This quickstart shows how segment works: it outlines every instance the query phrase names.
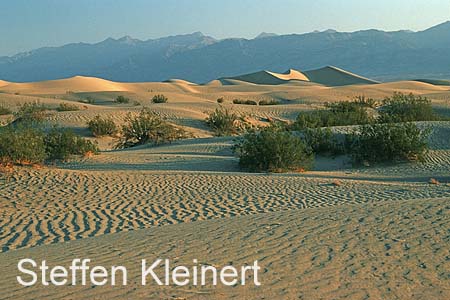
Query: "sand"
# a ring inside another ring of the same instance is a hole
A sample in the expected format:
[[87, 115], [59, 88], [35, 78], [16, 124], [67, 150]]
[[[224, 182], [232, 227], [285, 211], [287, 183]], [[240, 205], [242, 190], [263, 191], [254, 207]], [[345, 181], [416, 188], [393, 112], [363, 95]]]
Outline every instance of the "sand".
[[328, 66], [323, 68], [304, 72], [305, 76], [311, 81], [322, 84], [328, 86], [354, 85], [357, 84], [375, 84], [380, 82], [364, 77], [341, 69], [333, 66]]
[[[195, 138], [157, 147], [143, 146], [123, 151], [111, 151], [113, 140], [109, 138], [98, 139], [102, 151], [100, 155], [42, 168], [18, 168], [9, 176], [0, 176], [0, 267], [5, 275], [0, 277], [1, 299], [271, 299], [446, 299], [450, 297], [449, 246], [448, 234], [450, 210], [450, 122], [424, 122], [419, 125], [432, 127], [431, 149], [424, 162], [353, 169], [342, 156], [337, 159], [318, 157], [314, 170], [306, 173], [271, 174], [253, 174], [241, 172], [236, 158], [231, 151], [233, 138], [215, 138], [203, 122], [208, 113], [218, 107], [216, 99], [223, 96], [226, 107], [262, 122], [270, 118], [293, 120], [300, 111], [321, 107], [325, 101], [346, 100], [360, 94], [381, 99], [397, 90], [429, 96], [435, 106], [448, 113], [450, 94], [448, 87], [410, 81], [404, 82], [330, 87], [314, 84], [257, 85], [248, 83], [198, 85], [178, 80], [162, 83], [116, 83], [93, 78], [77, 77], [56, 82], [9, 84], [1, 87], [0, 102], [15, 110], [20, 103], [36, 101], [55, 107], [62, 102], [79, 104], [83, 109], [73, 112], [50, 112], [49, 121], [71, 128], [91, 139], [85, 123], [98, 114], [111, 117], [120, 125], [126, 114], [138, 112], [142, 106], [114, 104], [117, 94], [129, 97], [194, 134]], [[141, 258], [169, 257], [180, 263], [188, 263], [194, 258], [216, 265], [248, 263], [255, 259], [261, 260], [263, 287], [235, 287], [171, 288], [141, 287], [136, 284], [137, 274], [126, 288], [86, 287], [47, 287], [21, 288], [15, 281], [17, 260], [28, 256], [61, 264], [77, 257], [88, 257], [102, 264], [125, 264], [136, 273]], [[260, 107], [230, 104], [233, 98], [262, 100], [271, 99], [282, 101], [282, 105]], [[169, 97], [169, 104], [150, 104], [151, 98], [160, 92]], [[78, 103], [88, 96], [95, 98], [96, 104]], [[437, 179], [441, 184], [429, 184], [430, 177]]]

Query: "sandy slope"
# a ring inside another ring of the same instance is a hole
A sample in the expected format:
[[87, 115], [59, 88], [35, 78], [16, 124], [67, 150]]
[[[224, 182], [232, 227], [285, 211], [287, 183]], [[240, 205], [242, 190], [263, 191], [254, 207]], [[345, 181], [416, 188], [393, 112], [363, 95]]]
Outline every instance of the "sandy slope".
[[304, 72], [305, 75], [310, 81], [322, 84], [328, 86], [354, 85], [357, 84], [375, 84], [379, 82], [358, 75], [338, 68], [333, 66], [328, 66], [323, 68]]
[[[62, 102], [76, 103], [82, 109], [74, 112], [49, 112], [48, 121], [72, 128], [82, 135], [90, 136], [85, 123], [98, 114], [111, 117], [120, 125], [127, 113], [137, 113], [144, 104], [160, 115], [192, 132], [197, 138], [159, 147], [140, 147], [124, 151], [104, 151], [98, 156], [42, 169], [20, 168], [9, 178], [0, 176], [0, 251], [0, 268], [7, 274], [15, 274], [16, 259], [23, 256], [45, 257], [54, 262], [65, 262], [74, 255], [87, 256], [103, 263], [139, 261], [142, 256], [158, 255], [177, 258], [180, 262], [187, 262], [197, 253], [199, 258], [214, 264], [241, 263], [260, 258], [264, 266], [264, 286], [259, 289], [236, 287], [203, 290], [139, 288], [134, 284], [125, 289], [66, 287], [55, 289], [21, 289], [11, 276], [0, 276], [0, 299], [50, 299], [63, 295], [68, 299], [95, 298], [234, 299], [278, 299], [368, 299], [448, 299], [449, 295], [448, 235], [450, 195], [450, 122], [424, 122], [419, 126], [431, 126], [433, 131], [430, 141], [432, 148], [423, 164], [405, 164], [352, 169], [344, 159], [318, 158], [315, 170], [304, 174], [249, 174], [240, 172], [237, 161], [231, 151], [232, 138], [214, 138], [204, 123], [207, 114], [218, 107], [216, 99], [223, 96], [226, 107], [260, 121], [270, 118], [294, 120], [299, 111], [321, 107], [324, 101], [346, 100], [357, 95], [379, 98], [391, 95], [394, 91], [411, 92], [429, 96], [435, 106], [445, 113], [450, 112], [450, 92], [448, 87], [412, 81], [332, 87], [314, 84], [257, 85], [236, 80], [232, 86], [217, 83], [201, 86], [178, 80], [162, 83], [116, 83], [94, 78], [76, 77], [52, 82], [9, 84], [1, 87], [0, 103], [15, 110], [19, 104], [36, 100], [54, 108]], [[259, 100], [274, 99], [281, 101], [283, 105], [263, 106], [231, 105], [234, 98]], [[118, 95], [124, 95], [141, 104], [118, 105], [113, 102]], [[169, 104], [151, 104], [151, 98], [160, 92], [169, 97]], [[112, 139], [99, 139], [102, 150], [110, 149]], [[78, 103], [89, 96], [97, 101], [93, 104]], [[428, 182], [432, 176], [442, 183], [432, 186]], [[331, 184], [337, 179], [341, 181], [340, 187]]]

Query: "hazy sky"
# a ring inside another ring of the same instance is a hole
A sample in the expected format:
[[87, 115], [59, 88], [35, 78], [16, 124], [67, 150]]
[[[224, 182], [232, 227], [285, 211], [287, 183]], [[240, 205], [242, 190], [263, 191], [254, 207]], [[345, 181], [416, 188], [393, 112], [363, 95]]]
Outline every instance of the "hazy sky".
[[117, 38], [126, 35], [141, 39], [146, 39], [178, 34], [190, 33], [199, 31], [217, 38], [236, 37], [251, 38], [262, 32], [289, 33], [301, 33], [332, 28], [341, 31], [351, 31], [373, 28], [385, 30], [397, 30], [401, 29], [422, 30], [450, 19], [450, 0], [380, 0], [374, 1], [350, 0], [181, 0], [0, 0], [0, 56], [8, 55], [45, 46], [58, 46], [73, 42], [97, 42], [109, 37]]

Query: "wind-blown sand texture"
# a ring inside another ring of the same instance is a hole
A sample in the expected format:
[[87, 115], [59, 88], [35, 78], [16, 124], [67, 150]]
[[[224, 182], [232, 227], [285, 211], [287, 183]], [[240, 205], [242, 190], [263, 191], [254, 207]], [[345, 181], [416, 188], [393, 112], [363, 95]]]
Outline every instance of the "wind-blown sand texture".
[[[236, 81], [234, 85], [223, 85], [219, 82], [207, 85], [196, 85], [179, 79], [163, 83], [117, 83], [95, 78], [77, 77], [63, 80], [35, 83], [8, 83], [0, 87], [0, 103], [15, 110], [20, 103], [36, 101], [55, 107], [61, 102], [77, 104], [82, 110], [69, 112], [50, 112], [49, 121], [74, 129], [80, 134], [91, 138], [85, 123], [98, 114], [111, 117], [120, 125], [128, 112], [138, 112], [142, 106], [115, 104], [116, 95], [125, 95], [190, 131], [196, 138], [157, 147], [144, 146], [122, 151], [111, 151], [112, 138], [97, 139], [103, 151], [100, 155], [38, 169], [18, 167], [12, 175], [0, 177], [0, 252], [0, 266], [4, 275], [0, 276], [0, 299], [359, 299], [450, 299], [450, 218], [450, 122], [422, 122], [419, 126], [431, 126], [430, 150], [424, 163], [392, 165], [353, 169], [344, 158], [318, 158], [314, 171], [298, 174], [252, 174], [241, 172], [231, 149], [233, 138], [215, 138], [204, 123], [207, 113], [218, 107], [216, 99], [223, 96], [227, 107], [261, 122], [271, 119], [294, 120], [299, 111], [320, 108], [325, 101], [347, 100], [357, 95], [379, 98], [391, 95], [394, 91], [411, 92], [430, 97], [435, 107], [448, 114], [450, 94], [449, 87], [414, 81], [331, 87], [312, 83], [307, 85], [290, 82], [280, 85], [258, 85]], [[176, 288], [140, 287], [136, 283], [141, 258], [169, 257], [178, 263], [190, 263], [194, 257], [205, 263], [217, 265], [249, 263], [258, 258], [263, 268], [262, 287], [194, 287]], [[17, 260], [25, 257], [47, 260], [53, 264], [63, 264], [76, 257], [88, 257], [100, 265], [125, 264], [134, 276], [127, 287], [44, 287], [22, 288], [15, 280]], [[232, 105], [234, 98], [261, 100], [272, 99], [281, 101], [283, 105], [267, 106]], [[170, 98], [166, 104], [150, 104], [151, 97], [161, 93]], [[96, 99], [94, 104], [79, 103], [89, 97]], [[430, 177], [437, 179], [441, 184], [429, 184]]]

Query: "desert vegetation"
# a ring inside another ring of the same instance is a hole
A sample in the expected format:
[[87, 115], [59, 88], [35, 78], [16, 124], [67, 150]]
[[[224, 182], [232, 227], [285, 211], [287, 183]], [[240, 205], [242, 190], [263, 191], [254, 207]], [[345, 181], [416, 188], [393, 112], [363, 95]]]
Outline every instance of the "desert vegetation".
[[74, 104], [66, 103], [60, 103], [56, 110], [61, 112], [66, 111], [76, 111], [80, 110], [80, 107]]
[[97, 115], [91, 120], [87, 124], [89, 129], [93, 135], [97, 137], [104, 136], [110, 136], [114, 135], [118, 132], [118, 128], [114, 121], [110, 118], [102, 118], [101, 116]]
[[9, 164], [26, 165], [41, 164], [46, 161], [63, 160], [67, 160], [73, 155], [85, 155], [88, 153], [98, 154], [98, 148], [96, 144], [90, 141], [76, 135], [71, 130], [55, 127], [47, 132], [42, 127], [33, 127], [26, 124], [15, 126], [7, 126], [0, 129], [0, 163], [4, 165]]
[[207, 125], [213, 130], [216, 136], [231, 136], [239, 133], [242, 128], [239, 125], [240, 116], [226, 108], [220, 107], [215, 110], [214, 112], [210, 113], [206, 120]]
[[406, 94], [395, 92], [392, 97], [388, 97], [383, 100], [379, 120], [380, 123], [398, 122], [425, 121], [434, 121], [443, 119], [443, 117], [436, 114], [433, 110], [430, 100], [426, 97], [416, 96], [413, 94], [404, 95]]
[[119, 104], [126, 104], [130, 103], [130, 99], [122, 95], [120, 95], [116, 97], [115, 102]]
[[248, 105], [258, 105], [258, 103], [256, 101], [252, 100], [246, 100], [238, 99], [234, 99], [233, 102], [233, 104]]
[[269, 127], [256, 131], [250, 131], [237, 141], [233, 148], [239, 157], [239, 164], [243, 169], [254, 172], [275, 172], [298, 171], [306, 170], [312, 167], [314, 158], [313, 154], [301, 138], [287, 131], [281, 130], [275, 127]]
[[163, 94], [159, 94], [152, 97], [152, 103], [158, 104], [159, 103], [166, 103], [168, 102], [168, 98], [164, 95]]
[[15, 123], [39, 123], [44, 121], [46, 117], [46, 111], [52, 109], [38, 102], [27, 102], [19, 106], [18, 110], [14, 114], [15, 119]]
[[423, 160], [425, 154], [428, 148], [427, 142], [429, 134], [429, 130], [421, 130], [415, 123], [385, 123], [383, 124], [371, 124], [361, 126], [352, 133], [348, 138], [347, 145], [348, 151], [351, 155], [355, 163], [379, 163], [388, 162], [411, 161], [418, 161]]
[[271, 99], [269, 100], [260, 100], [258, 103], [258, 105], [263, 106], [277, 105], [281, 104], [281, 102], [277, 100]]
[[121, 137], [115, 148], [127, 148], [139, 145], [148, 144], [156, 145], [170, 143], [176, 140], [188, 137], [187, 133], [182, 129], [171, 124], [147, 108], [143, 108], [137, 116], [136, 115], [128, 114], [125, 120], [125, 124], [122, 126]]
[[306, 128], [316, 128], [338, 126], [343, 126], [367, 124], [371, 123], [375, 121], [368, 112], [365, 106], [356, 101], [339, 102], [326, 104], [326, 109], [300, 113], [292, 126], [293, 130], [302, 130]]

